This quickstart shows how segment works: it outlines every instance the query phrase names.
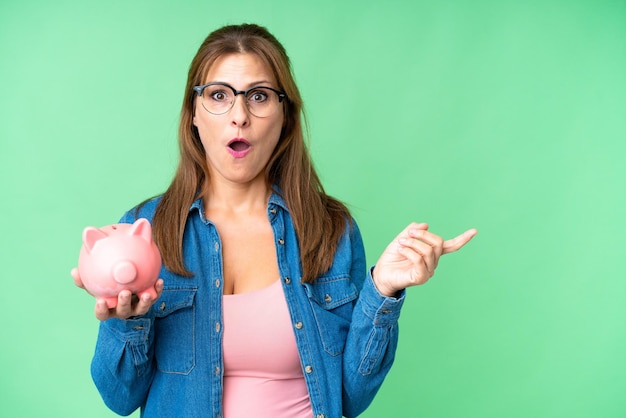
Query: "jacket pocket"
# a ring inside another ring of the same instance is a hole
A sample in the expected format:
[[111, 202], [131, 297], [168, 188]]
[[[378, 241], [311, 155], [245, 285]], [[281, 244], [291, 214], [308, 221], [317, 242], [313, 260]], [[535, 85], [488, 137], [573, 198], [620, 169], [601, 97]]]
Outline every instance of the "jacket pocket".
[[187, 289], [164, 289], [162, 295], [153, 308], [155, 313], [155, 334], [154, 338], [155, 356], [158, 370], [164, 373], [188, 375], [195, 366], [195, 308], [194, 301], [197, 288]]
[[317, 328], [325, 351], [329, 354], [335, 356], [342, 354], [350, 326], [354, 304], [352, 303], [358, 296], [358, 292], [349, 277], [326, 277], [317, 279], [313, 284], [306, 283], [304, 284], [309, 301], [311, 305]]

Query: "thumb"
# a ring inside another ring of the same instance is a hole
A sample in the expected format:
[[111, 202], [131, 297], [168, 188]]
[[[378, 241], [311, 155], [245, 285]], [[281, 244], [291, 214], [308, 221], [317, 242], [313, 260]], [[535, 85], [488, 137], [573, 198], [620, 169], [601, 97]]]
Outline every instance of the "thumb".
[[80, 277], [79, 273], [78, 268], [73, 268], [70, 273], [72, 276], [74, 280], [75, 285], [80, 288], [82, 288], [84, 289], [85, 287]]

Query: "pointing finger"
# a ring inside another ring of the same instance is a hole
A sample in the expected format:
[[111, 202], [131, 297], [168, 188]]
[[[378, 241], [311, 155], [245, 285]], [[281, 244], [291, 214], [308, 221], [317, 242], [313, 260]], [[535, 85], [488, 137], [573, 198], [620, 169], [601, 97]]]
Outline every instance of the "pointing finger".
[[471, 229], [452, 239], [448, 240], [443, 243], [443, 254], [446, 254], [458, 251], [460, 249], [472, 239], [478, 232], [476, 229]]

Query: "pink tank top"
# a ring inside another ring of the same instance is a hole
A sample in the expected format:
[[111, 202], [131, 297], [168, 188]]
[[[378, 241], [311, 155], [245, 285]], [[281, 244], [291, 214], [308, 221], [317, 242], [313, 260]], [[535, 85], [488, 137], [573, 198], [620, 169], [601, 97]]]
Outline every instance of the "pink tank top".
[[280, 280], [278, 280], [270, 286], [253, 292], [223, 296], [223, 313], [224, 317], [223, 352], [224, 360], [223, 403], [224, 418], [270, 417], [275, 418], [312, 418], [312, 411], [310, 401], [299, 358], [293, 328]]

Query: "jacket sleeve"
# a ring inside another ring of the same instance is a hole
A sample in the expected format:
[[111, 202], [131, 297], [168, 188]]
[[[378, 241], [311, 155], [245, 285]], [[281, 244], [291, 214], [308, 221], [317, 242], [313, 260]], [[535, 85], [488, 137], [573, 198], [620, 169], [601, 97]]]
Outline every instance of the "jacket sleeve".
[[[123, 320], [114, 318], [101, 322], [94, 354], [91, 365], [92, 378], [106, 405], [113, 411], [120, 415], [129, 415], [145, 403], [155, 370], [153, 351], [153, 328], [154, 318], [151, 310], [144, 316]], [[129, 211], [120, 219], [120, 223], [131, 223], [135, 221], [134, 211]]]
[[363, 243], [359, 232], [355, 225], [352, 232], [351, 242], [353, 258], [352, 277], [355, 285], [360, 286], [360, 292], [353, 311], [352, 319], [344, 351], [343, 372], [343, 414], [347, 417], [354, 417], [363, 412], [371, 403], [393, 363], [398, 342], [398, 320], [405, 297], [404, 289], [396, 298], [382, 296], [376, 288], [371, 275], [372, 268], [366, 271]]
[[110, 319], [101, 323], [94, 356], [92, 360], [91, 369], [92, 377], [106, 405], [115, 412], [125, 416], [130, 414], [144, 404], [154, 375], [154, 366], [151, 329], [151, 319], [146, 317], [124, 320], [116, 319]]

